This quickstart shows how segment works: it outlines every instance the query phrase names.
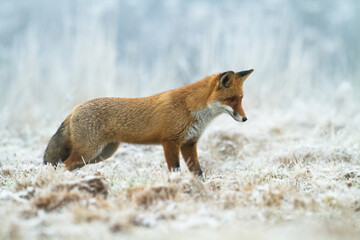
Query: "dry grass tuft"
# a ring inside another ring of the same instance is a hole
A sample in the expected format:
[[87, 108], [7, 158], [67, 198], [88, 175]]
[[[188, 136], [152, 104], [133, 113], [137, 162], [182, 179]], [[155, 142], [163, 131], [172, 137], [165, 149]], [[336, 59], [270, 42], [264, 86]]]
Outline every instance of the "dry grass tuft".
[[177, 187], [173, 185], [168, 185], [170, 186], [162, 186], [148, 187], [144, 188], [144, 187], [131, 188], [127, 190], [127, 196], [131, 199], [138, 205], [147, 208], [153, 204], [154, 204], [160, 201], [165, 201], [174, 200], [176, 197], [178, 193], [178, 189]]
[[69, 192], [65, 190], [66, 191], [54, 192], [50, 192], [37, 196], [33, 201], [33, 205], [38, 208], [40, 209], [44, 209], [46, 211], [50, 211], [57, 210], [57, 209], [66, 205], [69, 203], [76, 201], [79, 201], [82, 197], [79, 193], [71, 192]]
[[70, 192], [74, 190], [77, 190], [81, 192], [86, 192], [92, 195], [93, 197], [97, 195], [101, 195], [106, 198], [108, 194], [108, 184], [106, 180], [102, 177], [87, 177], [87, 178], [80, 180], [72, 182], [69, 182], [57, 185], [54, 189], [56, 191], [60, 191], [65, 190], [68, 192]]
[[114, 233], [122, 231], [125, 229], [127, 229], [127, 223], [124, 223], [120, 221], [113, 223], [110, 227], [110, 231], [114, 232]]
[[301, 147], [293, 149], [278, 155], [274, 157], [274, 161], [286, 165], [284, 166], [292, 167], [299, 163], [305, 164], [313, 162], [354, 162], [358, 161], [358, 158], [355, 153], [346, 149], [342, 148], [329, 148], [325, 150], [321, 148], [311, 147]]
[[[50, 171], [50, 173], [42, 175], [42, 177], [38, 177], [33, 186], [29, 186], [24, 190], [20, 191], [18, 195], [24, 199], [32, 200], [32, 205], [39, 209], [43, 209], [46, 211], [53, 211], [74, 202], [78, 202], [82, 200], [88, 201], [94, 197], [101, 198], [106, 198], [108, 194], [108, 183], [103, 177], [93, 176], [89, 176], [81, 179], [60, 181], [60, 179], [54, 180], [55, 179], [50, 180], [49, 176], [54, 176], [54, 172]], [[20, 187], [16, 187], [19, 189], [25, 187], [19, 182]], [[30, 212], [29, 215], [34, 214]], [[60, 171], [57, 175], [61, 174]]]

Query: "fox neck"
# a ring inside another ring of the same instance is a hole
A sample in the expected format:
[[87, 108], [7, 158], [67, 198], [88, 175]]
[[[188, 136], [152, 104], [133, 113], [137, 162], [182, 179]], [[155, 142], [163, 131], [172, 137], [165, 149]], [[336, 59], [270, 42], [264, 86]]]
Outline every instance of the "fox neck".
[[219, 102], [213, 102], [215, 103], [208, 104], [203, 108], [192, 112], [192, 116], [194, 117], [195, 122], [191, 125], [187, 131], [185, 142], [191, 140], [196, 141], [199, 139], [206, 127], [215, 117], [224, 112], [222, 107], [221, 107]]
[[[215, 82], [212, 78], [212, 75], [194, 84], [191, 88], [191, 94], [187, 94], [187, 103], [192, 106], [197, 106], [190, 110], [191, 114], [194, 119], [193, 123], [188, 129], [186, 133], [185, 141], [196, 141], [198, 140], [208, 124], [217, 116], [223, 112], [223, 108], [221, 106], [220, 102], [215, 102], [209, 103], [208, 99], [211, 93], [215, 86]], [[193, 96], [198, 96], [194, 99]]]

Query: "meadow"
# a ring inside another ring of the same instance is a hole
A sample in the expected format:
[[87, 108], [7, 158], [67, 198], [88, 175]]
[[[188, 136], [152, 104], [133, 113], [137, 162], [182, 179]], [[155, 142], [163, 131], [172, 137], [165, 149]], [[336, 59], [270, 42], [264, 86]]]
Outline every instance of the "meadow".
[[[355, 1], [329, 1], [325, 2], [301, 1], [173, 1], [61, 1], [56, 3], [42, 0], [34, 0], [23, 2], [5, 0], [0, 2], [0, 216], [0, 239], [182, 239], [186, 238], [229, 239], [360, 239], [360, 31], [359, 3]], [[56, 168], [42, 165], [43, 154], [49, 139], [74, 106], [89, 99], [106, 96], [133, 97], [147, 96], [191, 83], [211, 74], [231, 70], [238, 71], [252, 68], [256, 70], [244, 84], [244, 108], [249, 121], [242, 123], [235, 122], [229, 115], [221, 115], [210, 124], [199, 141], [198, 150], [201, 165], [204, 171], [205, 182], [200, 181], [189, 173], [182, 159], [181, 172], [168, 173], [161, 146], [123, 144], [109, 160], [70, 172], [61, 164]]]

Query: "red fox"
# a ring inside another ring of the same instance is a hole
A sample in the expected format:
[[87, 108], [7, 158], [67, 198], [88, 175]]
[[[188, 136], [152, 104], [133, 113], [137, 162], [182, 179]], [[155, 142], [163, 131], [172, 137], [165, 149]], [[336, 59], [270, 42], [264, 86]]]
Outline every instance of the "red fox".
[[202, 173], [197, 154], [197, 143], [202, 133], [209, 122], [221, 113], [227, 113], [239, 122], [245, 122], [247, 118], [242, 106], [243, 92], [243, 84], [245, 80], [253, 71], [253, 69], [235, 73], [231, 71], [214, 74], [194, 83], [179, 88], [143, 98], [100, 98], [91, 100], [75, 107], [71, 114], [67, 117], [50, 140], [44, 154], [44, 164], [50, 163], [55, 166], [62, 161], [68, 170], [82, 167], [86, 164], [99, 162], [110, 157], [116, 150], [121, 142], [140, 144], [162, 144], [166, 161], [169, 171], [180, 170], [179, 155], [181, 153], [190, 171], [202, 178]]

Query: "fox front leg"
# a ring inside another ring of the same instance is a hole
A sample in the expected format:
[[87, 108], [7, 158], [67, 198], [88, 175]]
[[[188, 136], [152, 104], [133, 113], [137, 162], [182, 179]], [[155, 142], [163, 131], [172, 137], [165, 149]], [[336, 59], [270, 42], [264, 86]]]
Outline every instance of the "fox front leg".
[[188, 167], [189, 171], [200, 177], [200, 178], [203, 182], [204, 180], [201, 168], [199, 162], [197, 154], [197, 143], [198, 142], [191, 141], [184, 143], [181, 147], [181, 152], [184, 159]]

